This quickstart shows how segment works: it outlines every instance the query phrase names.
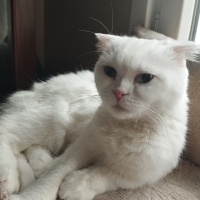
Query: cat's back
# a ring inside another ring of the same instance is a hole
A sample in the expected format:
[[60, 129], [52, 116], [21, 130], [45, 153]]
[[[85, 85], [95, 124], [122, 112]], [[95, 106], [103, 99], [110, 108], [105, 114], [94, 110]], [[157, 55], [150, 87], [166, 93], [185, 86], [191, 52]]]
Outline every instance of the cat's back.
[[45, 108], [47, 106], [57, 124], [62, 123], [68, 129], [76, 129], [77, 126], [75, 124], [85, 121], [90, 118], [89, 116], [93, 115], [100, 103], [100, 99], [95, 85], [93, 72], [88, 70], [84, 70], [76, 73], [70, 73], [56, 76], [52, 78], [45, 82], [39, 83], [35, 83], [32, 90], [37, 98], [37, 102], [42, 103]]
[[59, 75], [51, 78], [45, 82], [35, 83], [32, 90], [34, 92], [41, 97], [46, 98], [50, 98], [55, 97], [62, 96], [67, 99], [72, 99], [70, 98], [77, 97], [77, 98], [80, 96], [89, 95], [93, 92], [96, 92], [96, 89], [94, 81], [94, 73], [88, 70], [84, 70], [76, 73], [71, 73]]
[[[51, 148], [53, 152], [60, 148], [61, 148], [63, 142], [66, 134], [71, 138], [70, 141], [75, 139], [90, 119], [99, 105], [100, 103], [95, 86], [93, 73], [89, 71], [82, 71], [77, 73], [71, 73], [63, 75], [59, 75], [50, 79], [45, 82], [35, 83], [31, 90], [25, 91], [19, 91], [10, 96], [5, 104], [1, 106], [0, 129], [0, 133], [5, 133], [7, 136], [15, 138], [13, 140], [17, 137], [23, 139], [26, 135], [31, 140], [26, 142], [27, 145], [35, 142], [43, 144], [49, 148]], [[24, 148], [19, 145], [19, 150]], [[52, 148], [52, 141], [55, 143]], [[96, 99], [93, 98], [97, 95]]]
[[72, 104], [77, 101], [77, 102], [83, 97], [88, 97], [92, 95], [96, 95], [97, 93], [94, 81], [94, 73], [88, 70], [84, 70], [77, 73], [71, 73], [59, 75], [51, 78], [46, 81], [40, 82], [36, 82], [30, 90], [18, 91], [9, 97], [6, 103], [2, 104], [1, 107], [2, 113], [7, 113], [9, 114], [14, 112], [21, 111], [29, 110], [33, 109], [34, 111], [42, 109], [45, 109], [47, 112], [51, 110], [51, 107], [59, 106], [59, 104], [62, 108], [62, 102], [67, 109], [71, 103]]

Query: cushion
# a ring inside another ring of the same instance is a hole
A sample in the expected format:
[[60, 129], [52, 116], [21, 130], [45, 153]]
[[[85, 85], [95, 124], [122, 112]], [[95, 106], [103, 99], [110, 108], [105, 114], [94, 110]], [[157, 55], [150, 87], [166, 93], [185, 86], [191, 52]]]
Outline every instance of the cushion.
[[147, 186], [139, 189], [133, 190], [119, 190], [115, 192], [113, 191], [98, 195], [93, 199], [96, 200], [190, 200], [188, 199], [195, 200], [199, 200], [200, 198], [200, 168], [194, 165], [188, 161], [184, 160], [184, 161], [180, 163], [179, 167], [175, 170], [169, 175], [162, 180], [158, 182], [154, 185], [150, 187], [151, 186]]
[[200, 64], [198, 63], [189, 63], [188, 66], [190, 74], [189, 91], [190, 103], [189, 107], [190, 107], [189, 117], [188, 136], [186, 152], [186, 156], [195, 163], [199, 166], [200, 166]]

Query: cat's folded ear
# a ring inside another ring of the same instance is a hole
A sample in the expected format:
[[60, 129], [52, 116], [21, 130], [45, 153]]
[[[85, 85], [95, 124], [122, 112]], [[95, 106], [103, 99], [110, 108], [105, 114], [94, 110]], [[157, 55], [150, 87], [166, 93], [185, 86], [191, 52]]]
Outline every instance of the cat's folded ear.
[[172, 47], [172, 50], [174, 54], [174, 58], [178, 61], [180, 61], [180, 62], [184, 60], [195, 61], [195, 62], [199, 61], [200, 55], [200, 45], [193, 42], [179, 43], [178, 41], [177, 43], [175, 42]]
[[113, 40], [119, 37], [119, 36], [110, 35], [110, 34], [95, 33], [95, 35], [98, 41], [96, 45], [96, 47], [97, 47], [99, 51], [104, 51], [111, 42]]

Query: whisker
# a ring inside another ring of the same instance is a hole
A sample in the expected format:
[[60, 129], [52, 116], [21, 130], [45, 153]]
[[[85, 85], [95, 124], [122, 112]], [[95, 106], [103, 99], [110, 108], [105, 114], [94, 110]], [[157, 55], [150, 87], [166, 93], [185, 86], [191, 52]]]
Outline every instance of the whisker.
[[70, 98], [70, 103], [74, 105], [75, 104], [79, 103], [83, 103], [91, 101], [97, 101], [98, 100], [99, 101], [100, 100], [100, 96], [98, 95], [90, 95], [92, 96], [83, 97], [79, 98], [81, 97], [77, 98], [79, 97], [71, 99]]
[[139, 112], [139, 114], [136, 120], [136, 125], [138, 122], [138, 121], [141, 117], [141, 112]]
[[156, 124], [163, 128], [167, 127], [166, 126], [166, 125], [165, 121], [164, 121], [162, 116], [152, 107], [150, 108], [146, 111], [147, 116], [151, 118]]
[[88, 18], [96, 21], [102, 25], [107, 31], [110, 35], [111, 34], [107, 27], [100, 21], [92, 17], [88, 17]]
[[78, 31], [82, 31], [83, 32], [95, 34], [94, 32], [82, 29], [78, 29]]
[[151, 112], [147, 112], [149, 118], [153, 120], [157, 125], [160, 125], [160, 122], [159, 124], [156, 118]]
[[151, 116], [157, 121], [155, 122], [162, 123], [162, 119], [158, 116], [155, 114], [151, 113]]
[[152, 112], [153, 110], [156, 115], [159, 120], [160, 118], [160, 121], [165, 123], [162, 116], [157, 112], [156, 111], [152, 106], [151, 110], [152, 108]]
[[97, 51], [90, 51], [85, 53], [84, 53], [80, 55], [77, 57], [75, 58], [78, 59], [83, 56], [91, 53], [97, 53]]
[[93, 95], [89, 95], [91, 96], [80, 97], [72, 98], [68, 100], [72, 102], [73, 101], [77, 101], [86, 99], [94, 97]]

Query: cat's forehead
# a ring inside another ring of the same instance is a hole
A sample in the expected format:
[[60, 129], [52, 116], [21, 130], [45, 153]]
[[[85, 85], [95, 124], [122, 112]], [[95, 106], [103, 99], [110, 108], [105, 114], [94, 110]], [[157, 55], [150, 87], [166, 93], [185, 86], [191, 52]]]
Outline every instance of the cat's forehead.
[[174, 65], [185, 66], [185, 60], [197, 61], [200, 49], [200, 45], [196, 44], [193, 42], [179, 42], [171, 39], [163, 41], [153, 40], [140, 39], [132, 37], [123, 36], [118, 36], [101, 34], [97, 33], [96, 36], [98, 40], [97, 45], [98, 50], [100, 51], [102, 56], [99, 58], [117, 58], [131, 60], [129, 59], [139, 60], [143, 59], [144, 60], [149, 60], [149, 62], [157, 60], [157, 62], [161, 62], [165, 61], [167, 62], [172, 60], [176, 62]]
[[142, 72], [155, 72], [158, 70], [156, 66], [160, 64], [164, 61], [163, 50], [162, 45], [161, 45], [156, 41], [145, 40], [134, 38], [127, 37], [123, 37], [112, 41], [105, 51], [105, 57], [109, 64], [111, 65], [115, 65], [120, 71], [125, 72], [137, 73]]
[[[112, 50], [116, 50], [115, 54], [116, 53], [119, 53], [126, 57], [131, 57], [145, 56], [149, 57], [149, 55], [154, 56], [162, 54], [162, 52], [164, 49], [165, 45], [162, 43], [156, 40], [150, 40], [140, 39], [133, 37], [123, 37], [118, 40], [113, 40], [110, 44], [110, 49]], [[108, 49], [109, 51], [109, 47], [108, 45]]]

